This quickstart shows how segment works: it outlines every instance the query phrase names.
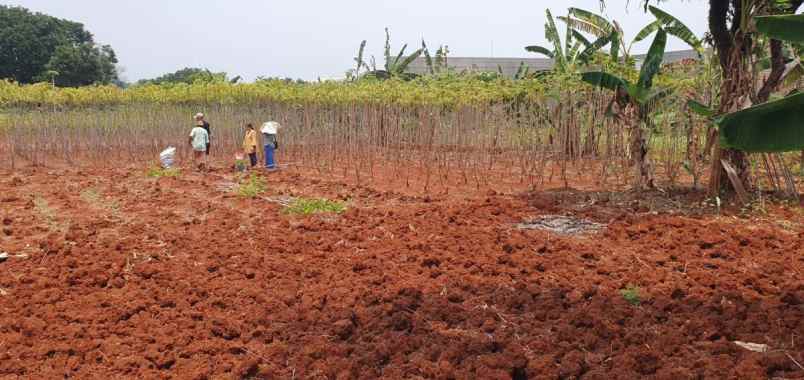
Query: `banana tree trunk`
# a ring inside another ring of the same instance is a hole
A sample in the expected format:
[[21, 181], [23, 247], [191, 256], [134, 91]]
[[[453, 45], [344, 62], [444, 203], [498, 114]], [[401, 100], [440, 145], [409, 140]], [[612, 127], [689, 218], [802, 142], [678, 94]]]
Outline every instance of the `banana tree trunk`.
[[629, 104], [625, 110], [625, 119], [629, 123], [628, 128], [631, 134], [630, 149], [634, 173], [633, 178], [633, 186], [635, 191], [640, 192], [644, 189], [651, 189], [655, 188], [652, 172], [652, 166], [649, 159], [647, 141], [644, 134], [645, 128], [644, 122], [640, 120], [633, 104]]
[[[720, 91], [721, 95], [720, 114], [725, 114], [746, 108], [750, 105], [747, 99], [752, 87], [752, 79], [745, 63], [744, 54], [742, 47], [745, 43], [744, 36], [740, 31], [731, 39], [728, 50], [722, 47], [718, 50], [724, 75]], [[733, 193], [734, 189], [721, 162], [722, 159], [726, 159], [735, 170], [740, 181], [747, 190], [751, 187], [749, 182], [750, 174], [747, 153], [731, 149], [722, 149], [718, 144], [719, 134], [718, 129], [714, 128], [710, 131], [709, 138], [714, 148], [711, 161], [709, 189], [710, 195], [716, 196], [724, 192]]]
[[635, 172], [634, 179], [634, 187], [636, 191], [642, 191], [644, 188], [651, 189], [655, 188], [651, 164], [648, 155], [648, 150], [647, 141], [644, 134], [644, 129], [642, 123], [633, 123], [631, 130], [632, 135], [631, 148], [632, 158]]

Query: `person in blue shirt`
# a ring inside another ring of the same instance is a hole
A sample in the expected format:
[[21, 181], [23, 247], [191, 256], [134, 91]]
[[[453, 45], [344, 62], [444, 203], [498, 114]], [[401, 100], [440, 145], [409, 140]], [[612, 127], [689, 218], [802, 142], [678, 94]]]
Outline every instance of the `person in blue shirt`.
[[274, 155], [275, 151], [278, 147], [277, 137], [277, 133], [281, 126], [278, 122], [270, 121], [263, 124], [261, 131], [263, 138], [265, 161], [265, 167], [269, 170], [275, 170], [277, 166]]

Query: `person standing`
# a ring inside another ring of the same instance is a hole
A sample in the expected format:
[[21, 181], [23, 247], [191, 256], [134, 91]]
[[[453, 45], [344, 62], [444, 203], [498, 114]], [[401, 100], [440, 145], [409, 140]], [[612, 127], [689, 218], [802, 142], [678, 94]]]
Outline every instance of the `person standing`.
[[208, 141], [206, 144], [205, 153], [207, 156], [210, 154], [211, 138], [211, 134], [210, 125], [205, 119], [205, 115], [199, 112], [195, 115], [196, 125], [203, 128], [207, 132]]
[[273, 121], [269, 121], [264, 123], [261, 129], [261, 132], [263, 136], [264, 151], [265, 157], [265, 167], [269, 170], [275, 170], [277, 166], [274, 156], [275, 151], [278, 147], [277, 137], [277, 133], [281, 126], [279, 123]]
[[250, 122], [246, 127], [246, 133], [244, 139], [243, 146], [244, 152], [249, 156], [250, 162], [252, 168], [257, 165], [257, 134], [252, 124]]
[[207, 131], [200, 125], [196, 125], [191, 131], [189, 137], [189, 143], [193, 150], [193, 158], [197, 168], [201, 170], [205, 167], [206, 159], [206, 152], [208, 151], [209, 143], [209, 136]]

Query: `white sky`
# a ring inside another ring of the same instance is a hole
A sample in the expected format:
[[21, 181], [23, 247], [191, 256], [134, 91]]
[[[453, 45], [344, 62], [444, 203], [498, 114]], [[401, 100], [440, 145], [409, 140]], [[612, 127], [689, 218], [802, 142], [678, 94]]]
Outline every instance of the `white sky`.
[[[396, 53], [404, 43], [409, 43], [408, 52], [418, 49], [424, 37], [433, 53], [441, 43], [449, 45], [452, 56], [492, 56], [501, 57], [538, 57], [524, 51], [524, 46], [534, 44], [545, 45], [544, 32], [545, 8], [549, 6], [554, 16], [566, 14], [566, 8], [572, 6], [600, 12], [599, 0], [546, 1], [530, 0], [499, 0], [495, 1], [449, 0], [360, 1], [354, 0], [320, 1], [304, 0], [283, 1], [269, 0], [144, 0], [130, 1], [108, 0], [0, 0], [3, 4], [23, 6], [32, 10], [83, 23], [99, 43], [112, 44], [125, 71], [123, 77], [130, 81], [153, 77], [185, 67], [205, 67], [215, 71], [223, 71], [251, 80], [260, 75], [309, 79], [341, 77], [352, 66], [360, 41], [368, 40], [366, 62], [372, 53], [381, 66], [385, 26], [391, 29], [392, 48]], [[654, 18], [644, 13], [637, 0], [609, 0], [605, 13], [620, 23], [629, 39]], [[700, 37], [706, 30], [707, 0], [675, 0], [662, 3], [662, 8], [682, 20]], [[686, 49], [683, 42], [670, 38], [668, 50]], [[633, 53], [643, 53], [649, 45], [650, 39], [634, 47]], [[564, 25], [560, 21], [558, 27], [563, 37]]]

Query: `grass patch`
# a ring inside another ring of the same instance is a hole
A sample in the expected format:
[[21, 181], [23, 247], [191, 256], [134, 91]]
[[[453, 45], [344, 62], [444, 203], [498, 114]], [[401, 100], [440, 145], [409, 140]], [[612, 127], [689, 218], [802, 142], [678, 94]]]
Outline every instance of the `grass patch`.
[[632, 285], [629, 285], [628, 287], [620, 291], [623, 298], [629, 303], [635, 306], [639, 306], [642, 301], [641, 299], [640, 288]]
[[345, 211], [347, 207], [343, 203], [326, 199], [315, 199], [297, 198], [285, 208], [285, 213], [292, 214], [307, 215], [323, 213], [334, 213], [338, 214]]
[[45, 220], [48, 225], [48, 228], [52, 231], [61, 231], [66, 230], [66, 227], [58, 222], [56, 219], [55, 212], [50, 206], [47, 200], [37, 195], [33, 200], [34, 208]]
[[153, 167], [148, 169], [147, 176], [151, 178], [172, 177], [178, 177], [181, 173], [180, 169], [176, 168], [167, 168], [167, 169], [159, 167]]
[[99, 192], [94, 189], [90, 188], [83, 190], [80, 194], [80, 198], [87, 203], [93, 207], [97, 209], [101, 209], [106, 210], [116, 215], [119, 213], [120, 205], [115, 201], [106, 201]]
[[249, 198], [254, 198], [265, 192], [267, 189], [267, 184], [264, 178], [260, 177], [253, 173], [248, 179], [240, 183], [237, 189], [238, 196]]

